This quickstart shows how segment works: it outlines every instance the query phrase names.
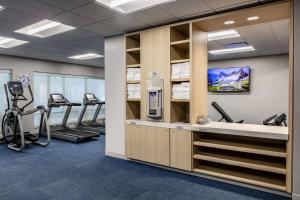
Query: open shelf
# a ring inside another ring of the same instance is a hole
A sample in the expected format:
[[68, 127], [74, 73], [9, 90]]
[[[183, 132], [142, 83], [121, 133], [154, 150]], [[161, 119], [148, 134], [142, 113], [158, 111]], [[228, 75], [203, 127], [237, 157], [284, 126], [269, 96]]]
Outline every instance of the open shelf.
[[126, 55], [126, 64], [129, 65], [135, 65], [140, 64], [140, 53], [132, 52], [127, 52]]
[[130, 48], [132, 49], [127, 49], [126, 52], [137, 53], [139, 54], [140, 52], [140, 48]]
[[135, 64], [127, 65], [127, 68], [139, 68], [140, 66], [139, 62], [138, 64]]
[[285, 180], [284, 176], [265, 172], [261, 173], [261, 172], [255, 170], [251, 170], [247, 169], [246, 172], [244, 169], [237, 167], [229, 166], [221, 164], [213, 164], [209, 162], [203, 162], [202, 164], [194, 168], [193, 171], [199, 173], [222, 178], [229, 179], [235, 181], [242, 182], [259, 186], [264, 187], [266, 187], [279, 190], [286, 191]]
[[127, 80], [127, 84], [139, 84], [141, 82], [139, 81], [131, 81]]
[[179, 79], [171, 79], [171, 82], [177, 83], [180, 82], [188, 82], [191, 80], [188, 78], [183, 78]]
[[126, 118], [127, 120], [132, 119], [140, 119], [141, 117], [141, 107], [140, 109], [141, 105], [139, 104], [141, 104], [140, 99], [127, 99], [126, 106]]
[[171, 46], [184, 50], [188, 50], [190, 47], [190, 40], [183, 40], [181, 41], [171, 42]]
[[190, 59], [173, 59], [172, 61], [171, 59], [171, 64], [182, 63], [186, 62], [190, 62]]
[[140, 34], [134, 34], [130, 35], [127, 35], [126, 38], [126, 48], [127, 50], [131, 49], [140, 48]]
[[194, 155], [193, 158], [196, 159], [202, 160], [224, 164], [241, 167], [258, 170], [275, 173], [282, 174], [286, 174], [286, 170], [285, 163], [280, 163], [255, 159], [251, 158], [237, 156], [233, 156], [224, 154], [216, 154], [209, 152], [201, 152]]
[[256, 142], [246, 141], [242, 143], [239, 142], [241, 141], [233, 140], [229, 141], [225, 141], [221, 139], [220, 140], [216, 139], [201, 139], [200, 141], [196, 141], [195, 140], [194, 145], [202, 147], [207, 147], [226, 150], [230, 150], [240, 152], [250, 153], [269, 156], [280, 157], [285, 158], [287, 154], [286, 153], [284, 148], [274, 146], [270, 146], [259, 144]]
[[170, 50], [171, 60], [185, 60], [190, 58], [190, 52], [189, 45], [185, 47], [188, 47], [186, 48], [182, 48], [182, 46], [175, 45], [171, 45]]
[[171, 99], [171, 102], [186, 102], [186, 103], [190, 102], [190, 99]]
[[190, 24], [188, 23], [184, 24], [183, 24], [172, 26], [170, 29], [170, 30], [171, 38], [170, 36], [171, 42], [186, 40], [189, 40], [190, 36]]
[[189, 100], [171, 100], [171, 123], [181, 122], [188, 123], [190, 122], [190, 105]]

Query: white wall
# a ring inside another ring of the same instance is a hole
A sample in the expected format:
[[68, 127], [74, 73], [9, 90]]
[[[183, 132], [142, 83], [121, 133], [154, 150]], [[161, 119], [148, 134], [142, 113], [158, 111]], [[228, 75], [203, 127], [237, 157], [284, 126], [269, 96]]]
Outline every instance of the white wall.
[[223, 94], [209, 93], [209, 116], [215, 121], [221, 118], [216, 110], [211, 106], [211, 102], [215, 101], [220, 104], [223, 108], [235, 121], [244, 119], [246, 123], [261, 124], [264, 119], [274, 114], [278, 114], [284, 112], [288, 115], [288, 55], [281, 56], [273, 56], [252, 58], [231, 60], [217, 61], [209, 62], [209, 68], [235, 67], [250, 66], [251, 70], [250, 85], [250, 93], [235, 93]]
[[123, 36], [119, 36], [105, 40], [105, 75], [106, 109], [105, 115], [106, 119], [106, 154], [117, 157], [123, 157], [125, 154], [125, 80], [126, 69], [125, 60], [125, 42]]
[[[40, 60], [30, 59], [18, 57], [10, 56], [0, 55], [0, 69], [7, 69], [12, 70], [12, 79], [15, 81], [20, 74], [26, 74], [30, 76], [32, 81], [33, 72], [40, 72], [51, 73], [62, 74], [79, 75], [96, 77], [103, 78], [104, 76], [104, 68], [92, 67], [80, 65], [70, 64], [65, 63], [55, 62]], [[29, 116], [25, 118], [25, 128], [30, 129], [34, 128], [33, 115], [29, 115]], [[29, 109], [33, 107], [33, 103], [29, 108]]]

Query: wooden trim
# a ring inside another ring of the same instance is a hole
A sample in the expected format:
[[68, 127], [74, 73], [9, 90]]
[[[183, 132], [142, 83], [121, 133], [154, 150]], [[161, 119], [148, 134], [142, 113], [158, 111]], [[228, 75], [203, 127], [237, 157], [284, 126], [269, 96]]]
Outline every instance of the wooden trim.
[[171, 82], [189, 82], [190, 80], [190, 78], [184, 78], [180, 79], [171, 79]]
[[139, 64], [134, 64], [130, 65], [126, 65], [127, 68], [140, 68], [142, 66]]
[[171, 99], [171, 102], [190, 102], [190, 99]]
[[178, 60], [171, 60], [171, 64], [182, 63], [186, 62], [190, 62], [190, 59], [180, 59]]

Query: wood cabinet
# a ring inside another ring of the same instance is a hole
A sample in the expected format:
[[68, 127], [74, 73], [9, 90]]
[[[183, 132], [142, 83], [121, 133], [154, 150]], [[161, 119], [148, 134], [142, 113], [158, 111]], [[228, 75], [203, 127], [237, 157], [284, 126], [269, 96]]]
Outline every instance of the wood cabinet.
[[167, 128], [150, 127], [146, 126], [126, 125], [126, 154], [128, 158], [130, 158], [161, 165], [169, 166], [170, 160], [170, 136], [169, 129]]
[[170, 166], [179, 169], [190, 171], [192, 170], [192, 135], [191, 131], [181, 130], [171, 129], [170, 134]]

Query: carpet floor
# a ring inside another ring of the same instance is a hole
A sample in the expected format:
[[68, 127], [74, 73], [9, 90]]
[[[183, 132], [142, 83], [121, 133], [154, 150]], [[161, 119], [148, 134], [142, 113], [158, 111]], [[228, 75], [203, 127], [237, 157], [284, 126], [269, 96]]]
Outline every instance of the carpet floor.
[[34, 146], [28, 146], [23, 152], [19, 153], [9, 150], [3, 145], [0, 146], [0, 199], [3, 200], [170, 200], [259, 200], [288, 200], [289, 198], [254, 190], [197, 177], [182, 174], [149, 166], [119, 159], [108, 157], [104, 155], [104, 138], [102, 135], [100, 141], [94, 141], [78, 144], [70, 143], [57, 140], [53, 140], [49, 147], [45, 148]]

